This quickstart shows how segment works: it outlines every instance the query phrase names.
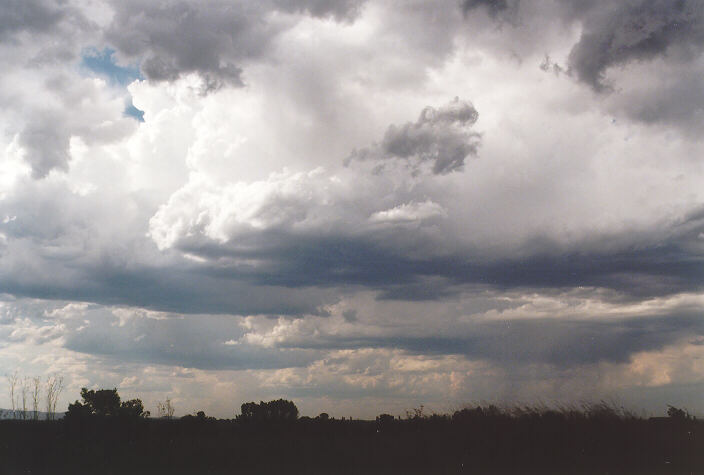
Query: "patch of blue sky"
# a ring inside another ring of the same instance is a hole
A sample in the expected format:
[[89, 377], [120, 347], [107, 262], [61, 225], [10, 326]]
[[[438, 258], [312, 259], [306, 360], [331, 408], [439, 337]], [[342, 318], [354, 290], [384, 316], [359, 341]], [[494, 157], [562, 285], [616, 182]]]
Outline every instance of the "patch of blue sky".
[[81, 62], [81, 67], [92, 73], [105, 77], [110, 82], [115, 85], [126, 86], [136, 79], [144, 79], [137, 64], [123, 66], [117, 64], [114, 55], [116, 50], [109, 48], [104, 48], [102, 51], [95, 48], [88, 48], [83, 51]]
[[134, 118], [141, 122], [144, 122], [144, 112], [133, 105], [131, 97], [125, 107], [124, 114]]
[[[94, 48], [88, 48], [83, 51], [80, 66], [83, 71], [88, 74], [100, 76], [108, 80], [110, 84], [116, 87], [125, 87], [135, 80], [143, 78], [137, 64], [124, 66], [117, 64], [114, 55], [116, 51], [110, 48], [105, 48], [101, 50]], [[144, 112], [135, 107], [130, 97], [126, 102], [124, 114], [140, 121], [144, 121]]]

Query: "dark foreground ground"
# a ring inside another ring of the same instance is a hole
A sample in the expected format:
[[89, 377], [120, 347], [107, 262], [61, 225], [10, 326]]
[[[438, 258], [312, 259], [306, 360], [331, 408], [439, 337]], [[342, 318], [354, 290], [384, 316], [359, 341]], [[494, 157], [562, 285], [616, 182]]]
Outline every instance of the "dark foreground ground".
[[487, 473], [638, 473], [704, 474], [704, 423], [689, 419], [662, 418], [651, 420], [621, 415], [612, 411], [595, 412], [514, 410], [510, 412], [474, 408], [446, 416], [415, 417], [399, 420], [386, 416], [377, 421], [302, 419], [284, 422], [260, 422], [191, 417], [179, 420], [98, 418], [61, 421], [0, 421], [0, 474], [291, 474], [375, 474], [398, 473], [424, 474]]

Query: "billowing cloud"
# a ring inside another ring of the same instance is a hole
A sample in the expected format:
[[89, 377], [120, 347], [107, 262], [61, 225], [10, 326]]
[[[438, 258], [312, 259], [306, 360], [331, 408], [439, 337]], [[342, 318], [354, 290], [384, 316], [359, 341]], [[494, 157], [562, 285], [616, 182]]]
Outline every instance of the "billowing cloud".
[[50, 31], [66, 14], [66, 9], [56, 2], [52, 1], [38, 0], [3, 0], [0, 15], [0, 37], [6, 36], [20, 32], [28, 32], [36, 34], [41, 34]]
[[320, 17], [332, 16], [342, 20], [354, 15], [363, 2], [356, 0], [325, 2], [315, 1], [235, 2], [220, 1], [204, 3], [180, 0], [155, 3], [147, 3], [136, 1], [114, 2], [115, 13], [111, 24], [106, 33], [106, 39], [126, 59], [139, 61], [143, 73], [148, 79], [160, 81], [172, 80], [189, 73], [197, 73], [206, 79], [206, 90], [219, 87], [223, 84], [243, 86], [242, 69], [244, 64], [263, 55], [276, 36], [293, 24], [291, 20], [272, 18], [278, 10], [291, 13], [300, 12]]
[[606, 5], [592, 11], [590, 16], [586, 18], [580, 39], [570, 53], [569, 64], [579, 79], [587, 83], [596, 90], [605, 89], [604, 76], [607, 69], [611, 67], [641, 60], [648, 60], [679, 47], [681, 51], [670, 51], [674, 56], [699, 54], [692, 50], [704, 40], [704, 27], [703, 4], [697, 0], [691, 1], [640, 1]]
[[461, 169], [467, 156], [476, 155], [479, 135], [468, 129], [478, 120], [478, 113], [471, 104], [456, 97], [454, 102], [437, 109], [430, 107], [425, 108], [416, 122], [405, 124], [399, 127], [393, 125], [388, 128], [381, 142], [372, 147], [356, 150], [346, 159], [347, 163], [356, 160], [371, 160], [379, 162], [379, 167], [383, 167], [383, 160], [404, 160], [415, 174], [420, 172], [426, 163], [430, 165], [432, 173], [443, 174]]

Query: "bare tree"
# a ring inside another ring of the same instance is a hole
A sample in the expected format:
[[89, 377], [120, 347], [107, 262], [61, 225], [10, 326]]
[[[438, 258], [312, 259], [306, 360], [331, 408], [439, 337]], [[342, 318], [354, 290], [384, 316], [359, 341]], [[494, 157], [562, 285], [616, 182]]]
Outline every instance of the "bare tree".
[[63, 388], [63, 377], [55, 375], [47, 377], [46, 385], [46, 392], [47, 414], [47, 418], [51, 420], [55, 418], [57, 400]]
[[20, 390], [22, 405], [21, 414], [21, 418], [26, 421], [27, 417], [27, 409], [29, 386], [29, 379], [25, 376], [21, 381], [21, 385]]
[[172, 419], [175, 411], [170, 398], [167, 397], [164, 402], [157, 402], [157, 406], [158, 416], [162, 418]]
[[32, 394], [31, 392], [32, 399], [33, 419], [38, 420], [39, 409], [41, 388], [41, 377], [33, 377], [32, 380]]
[[16, 400], [15, 393], [17, 389], [17, 385], [19, 381], [19, 377], [17, 371], [12, 374], [7, 376], [9, 385], [9, 389], [11, 404], [11, 418], [15, 419], [16, 415]]

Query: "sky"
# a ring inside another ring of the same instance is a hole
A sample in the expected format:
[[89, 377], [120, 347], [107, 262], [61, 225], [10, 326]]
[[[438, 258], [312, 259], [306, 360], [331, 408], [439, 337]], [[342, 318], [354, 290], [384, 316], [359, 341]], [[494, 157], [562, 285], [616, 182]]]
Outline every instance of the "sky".
[[[80, 388], [117, 388], [123, 398], [139, 397], [153, 413], [158, 402], [170, 398], [179, 416], [203, 409], [209, 415], [232, 418], [245, 401], [293, 399], [303, 415], [371, 417], [384, 412], [400, 415], [423, 404], [427, 411], [447, 412], [476, 403], [560, 405], [606, 400], [646, 414], [662, 415], [670, 404], [704, 416], [704, 1], [700, 0], [329, 0], [0, 0], [0, 333], [0, 374], [65, 378], [59, 409], [79, 397]], [[0, 407], [10, 407], [9, 384], [0, 379]]]

